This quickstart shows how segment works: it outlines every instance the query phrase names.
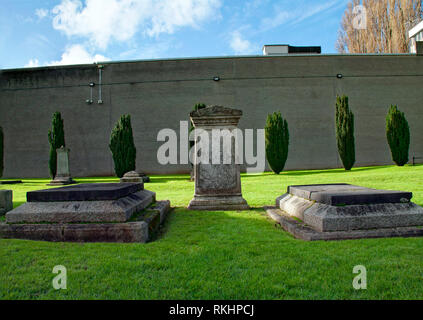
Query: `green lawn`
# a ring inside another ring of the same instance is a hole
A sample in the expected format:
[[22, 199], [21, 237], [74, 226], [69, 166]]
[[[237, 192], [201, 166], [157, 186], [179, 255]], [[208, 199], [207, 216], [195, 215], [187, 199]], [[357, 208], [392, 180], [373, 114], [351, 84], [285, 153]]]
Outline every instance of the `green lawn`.
[[[107, 244], [55, 243], [14, 240], [0, 240], [0, 299], [419, 299], [423, 298], [423, 238], [403, 238], [358, 240], [327, 242], [305, 242], [294, 238], [279, 228], [266, 216], [262, 206], [273, 204], [276, 197], [283, 194], [289, 184], [306, 184], [347, 182], [369, 187], [412, 191], [417, 204], [423, 205], [423, 166], [411, 166], [401, 167], [381, 167], [355, 168], [350, 172], [339, 170], [325, 170], [285, 172], [278, 176], [268, 173], [257, 175], [242, 175], [242, 184], [244, 197], [254, 209], [249, 211], [205, 212], [185, 210], [193, 194], [194, 184], [188, 181], [188, 176], [154, 176], [146, 188], [157, 193], [157, 199], [170, 199], [176, 209], [171, 213], [159, 240], [148, 244]], [[4, 185], [0, 188], [13, 189], [15, 206], [25, 201], [25, 192], [46, 187], [47, 180], [30, 179], [19, 185]], [[68, 275], [67, 290], [54, 290], [51, 284], [54, 275], [51, 271], [55, 265], [65, 265]], [[354, 265], [364, 265], [367, 269], [367, 290], [355, 291], [352, 286]], [[113, 182], [115, 178], [75, 179], [79, 182]]]

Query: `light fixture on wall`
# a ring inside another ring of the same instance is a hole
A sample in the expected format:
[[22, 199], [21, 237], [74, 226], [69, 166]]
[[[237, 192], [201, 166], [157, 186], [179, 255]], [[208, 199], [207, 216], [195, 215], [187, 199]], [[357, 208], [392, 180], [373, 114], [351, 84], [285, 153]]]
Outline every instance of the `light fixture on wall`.
[[87, 99], [86, 102], [88, 104], [92, 104], [93, 102], [93, 88], [95, 87], [95, 83], [94, 82], [90, 82], [92, 83], [89, 83], [90, 91], [90, 99]]
[[342, 74], [338, 74], [335, 76], [339, 79], [342, 79], [343, 77], [343, 75]]
[[219, 76], [215, 76], [214, 75], [213, 80], [217, 82], [218, 81], [220, 81], [220, 77]]

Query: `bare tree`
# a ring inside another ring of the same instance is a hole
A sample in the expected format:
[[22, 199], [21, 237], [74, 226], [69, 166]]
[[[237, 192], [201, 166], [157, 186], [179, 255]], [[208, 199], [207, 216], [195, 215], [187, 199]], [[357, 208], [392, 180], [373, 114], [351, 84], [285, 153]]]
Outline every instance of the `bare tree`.
[[[341, 29], [339, 32], [336, 47], [339, 53], [404, 53], [408, 52], [408, 30], [412, 28], [418, 22], [423, 19], [423, 11], [422, 0], [351, 0], [348, 4], [341, 22]], [[364, 8], [364, 12], [356, 12], [361, 4]]]

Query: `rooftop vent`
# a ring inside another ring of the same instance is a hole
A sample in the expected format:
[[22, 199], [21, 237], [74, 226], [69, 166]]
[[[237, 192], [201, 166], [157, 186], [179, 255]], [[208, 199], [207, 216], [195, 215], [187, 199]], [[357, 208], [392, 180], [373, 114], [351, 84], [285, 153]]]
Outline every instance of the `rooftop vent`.
[[321, 52], [321, 47], [319, 46], [306, 46], [302, 47], [286, 45], [264, 45], [263, 48], [263, 55], [270, 56], [282, 55], [295, 54], [320, 54]]
[[410, 45], [410, 53], [423, 54], [423, 48], [422, 50], [423, 44], [423, 21], [419, 23], [409, 31]]

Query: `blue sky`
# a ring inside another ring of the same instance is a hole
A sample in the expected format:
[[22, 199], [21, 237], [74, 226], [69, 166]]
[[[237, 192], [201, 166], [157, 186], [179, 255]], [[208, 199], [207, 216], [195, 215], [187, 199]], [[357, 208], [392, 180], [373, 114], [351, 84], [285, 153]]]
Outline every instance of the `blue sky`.
[[322, 46], [322, 53], [336, 53], [335, 44], [342, 16], [349, 0], [281, 0], [277, 1], [265, 0], [70, 0], [0, 0], [0, 69], [64, 64], [89, 63], [97, 61], [219, 56], [246, 55], [261, 55], [263, 44], [318, 45]]

